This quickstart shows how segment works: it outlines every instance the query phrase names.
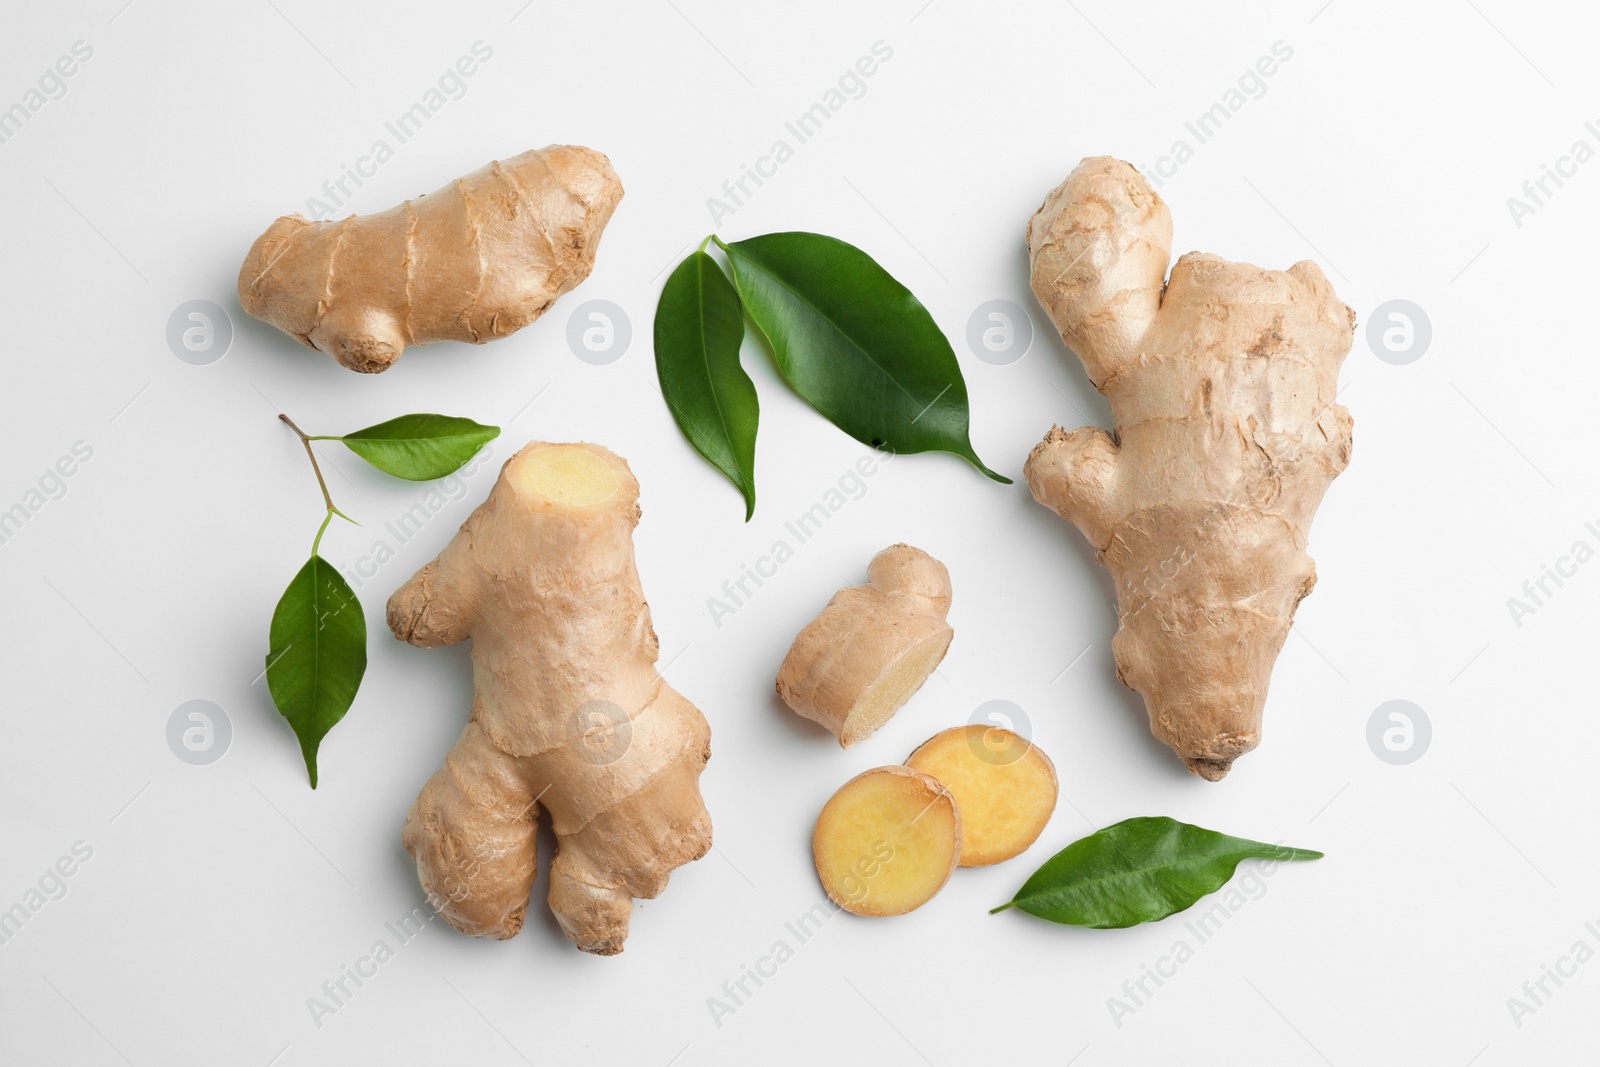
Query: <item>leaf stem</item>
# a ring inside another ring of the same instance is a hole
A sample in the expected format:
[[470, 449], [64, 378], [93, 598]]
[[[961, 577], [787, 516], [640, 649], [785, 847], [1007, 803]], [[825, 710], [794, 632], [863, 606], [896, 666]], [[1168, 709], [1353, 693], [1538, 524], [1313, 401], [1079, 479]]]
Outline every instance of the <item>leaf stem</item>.
[[703, 253], [709, 243], [711, 243], [715, 238], [715, 234], [711, 235], [708, 235], [702, 242], [696, 251]]
[[323, 520], [314, 539], [311, 552], [313, 558], [317, 556], [321, 538], [328, 527], [335, 512], [332, 508], [326, 512]]
[[995, 908], [990, 909], [989, 914], [995, 914], [1012, 907], [1015, 905], [1015, 901], [1009, 901]]
[[294, 431], [301, 441], [309, 459], [325, 504], [326, 514], [313, 542], [312, 557], [316, 556], [321, 539], [332, 518], [336, 514], [350, 522], [355, 523], [337, 508], [333, 502], [311, 444], [313, 440], [338, 439], [326, 437], [311, 437], [304, 433], [286, 414], [280, 413], [279, 418]]

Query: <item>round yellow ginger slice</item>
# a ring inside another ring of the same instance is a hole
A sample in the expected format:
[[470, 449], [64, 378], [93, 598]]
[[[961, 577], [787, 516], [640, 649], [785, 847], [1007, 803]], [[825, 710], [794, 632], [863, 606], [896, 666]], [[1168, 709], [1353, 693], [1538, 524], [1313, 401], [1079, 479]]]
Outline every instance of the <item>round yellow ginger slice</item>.
[[953, 795], [961, 814], [962, 835], [959, 865], [965, 867], [985, 866], [1007, 860], [1026, 850], [1037, 838], [1052, 814], [1059, 791], [1054, 765], [1037, 746], [1009, 730], [977, 723], [942, 731], [917, 748], [907, 760], [907, 766], [935, 778]]
[[956, 866], [961, 851], [962, 819], [951, 793], [932, 777], [906, 767], [888, 766], [866, 771], [843, 785], [823, 807], [813, 835], [813, 854], [819, 877], [829, 898], [846, 911], [863, 916], [901, 915], [923, 905], [941, 889]]

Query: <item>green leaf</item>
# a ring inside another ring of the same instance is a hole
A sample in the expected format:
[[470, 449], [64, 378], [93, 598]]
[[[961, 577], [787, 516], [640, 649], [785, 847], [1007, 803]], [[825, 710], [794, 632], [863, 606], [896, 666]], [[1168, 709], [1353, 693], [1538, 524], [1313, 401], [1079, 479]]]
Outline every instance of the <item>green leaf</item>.
[[499, 427], [481, 425], [471, 419], [433, 414], [409, 414], [336, 438], [374, 467], [399, 478], [415, 481], [425, 481], [443, 477], [462, 467], [485, 444], [499, 435]]
[[960, 367], [951, 345], [921, 302], [864, 252], [837, 239], [803, 231], [765, 235], [721, 246], [728, 255], [744, 306], [773, 349], [779, 372], [802, 398], [846, 433], [871, 446], [897, 454], [942, 451], [958, 454], [994, 480], [1011, 482], [983, 465], [970, 444], [968, 396]]
[[1229, 836], [1164, 817], [1130, 818], [1072, 843], [1041, 866], [1023, 885], [1012, 900], [992, 911], [1014, 907], [1054, 922], [1095, 928], [1120, 928], [1157, 920], [1186, 909], [1230, 880], [1242, 859], [1257, 858], [1278, 861], [1319, 859], [1323, 853], [1267, 844]]
[[739, 363], [739, 351], [744, 335], [743, 312], [737, 292], [713, 259], [702, 251], [695, 251], [676, 268], [665, 283], [655, 316], [654, 343], [657, 370], [662, 392], [677, 424], [696, 451], [729, 478], [745, 497], [747, 522], [755, 507], [754, 460], [759, 404], [754, 384]]
[[343, 717], [353, 701], [367, 665], [366, 626], [361, 605], [347, 582], [329, 562], [314, 554], [291, 581], [275, 608], [270, 629], [270, 647], [265, 674], [273, 702], [298, 736], [313, 790], [318, 780], [316, 757], [321, 740]]

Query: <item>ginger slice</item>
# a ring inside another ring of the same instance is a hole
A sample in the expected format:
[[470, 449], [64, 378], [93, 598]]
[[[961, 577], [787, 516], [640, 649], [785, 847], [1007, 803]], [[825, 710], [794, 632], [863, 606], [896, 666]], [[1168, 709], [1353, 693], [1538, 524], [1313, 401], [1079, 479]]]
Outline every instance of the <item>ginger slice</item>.
[[1052, 815], [1059, 787], [1053, 764], [1037, 746], [1009, 730], [975, 724], [944, 730], [919, 746], [907, 760], [907, 766], [937, 779], [954, 797], [961, 814], [962, 838], [959, 865], [965, 867], [985, 866], [1009, 859], [1026, 850], [1036, 839]]
[[899, 765], [868, 770], [843, 785], [823, 807], [813, 835], [813, 854], [819, 877], [830, 899], [846, 911], [863, 916], [890, 916], [910, 912], [932, 898], [943, 886], [956, 866], [961, 850], [962, 820], [951, 792], [930, 776]]

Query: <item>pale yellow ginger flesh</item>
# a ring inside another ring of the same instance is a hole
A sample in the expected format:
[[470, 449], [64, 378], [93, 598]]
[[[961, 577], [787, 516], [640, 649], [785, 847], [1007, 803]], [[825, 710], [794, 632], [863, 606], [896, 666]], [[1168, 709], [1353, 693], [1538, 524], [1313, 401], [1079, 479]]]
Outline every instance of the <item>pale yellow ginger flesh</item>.
[[510, 334], [540, 317], [558, 297], [581, 283], [592, 270], [600, 236], [624, 192], [606, 156], [582, 146], [551, 146], [492, 163], [434, 192], [380, 213], [314, 222], [297, 214], [278, 218], [254, 243], [240, 270], [236, 289], [243, 309], [356, 371], [385, 371], [406, 347], [448, 340], [481, 343]]
[[706, 853], [712, 828], [697, 783], [709, 754], [709, 731], [703, 715], [655, 672], [658, 645], [633, 559], [632, 531], [639, 518], [638, 486], [624, 460], [600, 446], [532, 443], [507, 462], [494, 488], [445, 549], [390, 598], [387, 619], [397, 638], [431, 648], [471, 639], [476, 691], [469, 722], [408, 813], [402, 837], [432, 903], [451, 925], [470, 935], [506, 939], [519, 932], [535, 876], [535, 840], [541, 812], [548, 816], [559, 847], [550, 867], [549, 905], [565, 934], [584, 951], [606, 955], [622, 951], [635, 898], [656, 897], [673, 869]]
[[957, 864], [961, 849], [962, 819], [951, 793], [932, 777], [901, 766], [887, 766], [864, 772], [843, 785], [824, 806], [813, 833], [813, 855], [819, 877], [829, 898], [845, 910], [861, 916], [903, 915], [927, 902], [942, 888]]
[[1348, 465], [1352, 419], [1335, 400], [1339, 367], [1351, 347], [1355, 316], [1309, 260], [1276, 272], [1198, 252], [1184, 255], [1168, 270], [1173, 230], [1168, 207], [1132, 166], [1110, 157], [1087, 158], [1046, 199], [1027, 227], [1033, 292], [1110, 406], [1114, 430], [1052, 428], [1023, 468], [1034, 497], [1079, 527], [1115, 580], [1120, 622], [1112, 647], [1120, 679], [1144, 696], [1153, 732], [1196, 774], [1214, 782], [1227, 774], [1235, 758], [1258, 745], [1270, 675], [1299, 603], [1316, 582], [1306, 547], [1312, 518], [1330, 482]]
[[964, 867], [984, 866], [1010, 859], [1030, 847], [1048, 822], [1057, 801], [1058, 787], [1054, 765], [1037, 746], [1009, 730], [975, 723], [942, 731], [920, 746], [906, 761], [907, 766], [937, 779], [954, 797], [961, 816], [962, 840], [959, 864]]
[[918, 690], [943, 659], [954, 633], [946, 620], [952, 592], [945, 565], [913, 546], [898, 544], [879, 552], [868, 565], [868, 584], [841, 589], [795, 639], [778, 672], [775, 687], [788, 707], [832, 731], [846, 749], [874, 733]]
[[587, 507], [606, 502], [616, 494], [622, 483], [614, 464], [587, 448], [564, 445], [555, 445], [524, 450], [518, 463], [507, 471], [507, 475], [525, 498], [532, 502]]

